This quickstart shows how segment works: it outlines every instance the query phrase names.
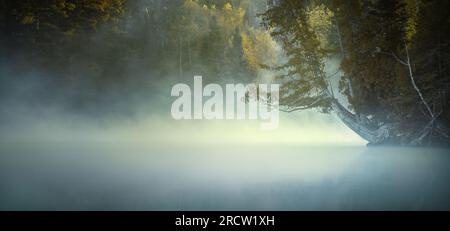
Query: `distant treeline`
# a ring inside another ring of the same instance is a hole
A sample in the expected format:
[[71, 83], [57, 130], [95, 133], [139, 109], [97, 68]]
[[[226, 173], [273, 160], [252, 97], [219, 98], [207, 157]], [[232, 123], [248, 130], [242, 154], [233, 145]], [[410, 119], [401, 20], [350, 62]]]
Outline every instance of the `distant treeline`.
[[[262, 70], [269, 69], [280, 74], [276, 80], [282, 84], [281, 103], [285, 111], [317, 109], [323, 112], [335, 111], [346, 125], [371, 143], [417, 145], [449, 143], [450, 41], [450, 1], [402, 0], [266, 0], [262, 1], [242, 0], [143, 0], [136, 1], [116, 0], [60, 0], [26, 1], [0, 0], [1, 91], [2, 99], [7, 98], [13, 81], [40, 76], [53, 84], [41, 95], [47, 97], [49, 92], [59, 95], [70, 93], [68, 104], [78, 109], [91, 104], [110, 107], [115, 99], [125, 99], [140, 92], [153, 93], [147, 96], [167, 95], [160, 84], [192, 79], [193, 74], [203, 75], [205, 81], [226, 82], [238, 81], [243, 82], [255, 81]], [[327, 64], [340, 62], [334, 74], [326, 73]], [[278, 43], [283, 48], [284, 56], [279, 58]], [[341, 102], [344, 95], [349, 104]]]
[[110, 95], [119, 96], [123, 99], [140, 92], [151, 96], [151, 92], [162, 95], [160, 84], [170, 80], [175, 81], [191, 80], [194, 74], [204, 76], [205, 81], [229, 81], [249, 82], [254, 80], [261, 65], [275, 64], [276, 58], [274, 43], [268, 32], [261, 27], [257, 14], [264, 12], [268, 4], [263, 1], [237, 0], [222, 1], [200, 0], [141, 0], [137, 1], [115, 0], [61, 0], [27, 1], [0, 0], [1, 64], [5, 71], [2, 74], [2, 93], [9, 92], [8, 84], [12, 81], [29, 76], [43, 76], [55, 84], [45, 93], [66, 94], [70, 92], [70, 97], [76, 108], [100, 102], [101, 106], [108, 107], [112, 105], [104, 105]]

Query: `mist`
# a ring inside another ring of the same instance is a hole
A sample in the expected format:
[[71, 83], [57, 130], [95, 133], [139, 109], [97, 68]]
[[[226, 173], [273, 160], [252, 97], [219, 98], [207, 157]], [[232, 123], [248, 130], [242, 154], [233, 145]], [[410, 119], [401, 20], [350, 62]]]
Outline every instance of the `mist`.
[[[364, 113], [357, 114], [359, 122], [385, 116], [380, 105], [387, 102], [382, 94], [366, 94], [374, 84], [358, 83], [363, 87], [351, 97], [348, 76], [343, 69], [343, 57], [335, 53], [318, 64], [326, 79], [321, 82], [305, 73], [296, 73], [297, 77], [288, 76], [296, 68], [286, 70], [280, 67], [290, 60], [285, 41], [275, 39], [274, 29], [263, 25], [262, 13], [274, 6], [265, 1], [236, 0], [232, 1], [168, 1], [156, 0], [122, 1], [117, 5], [105, 0], [105, 8], [79, 4], [74, 9], [56, 8], [43, 13], [39, 4], [22, 1], [4, 1], [0, 19], [0, 157], [0, 210], [450, 210], [449, 163], [448, 149], [431, 147], [423, 148], [397, 145], [373, 147], [346, 124], [320, 92], [331, 91], [332, 97], [351, 113], [361, 109]], [[298, 94], [283, 102], [287, 108], [308, 108], [290, 113], [280, 112], [279, 127], [272, 130], [260, 130], [261, 120], [174, 120], [171, 115], [171, 104], [177, 98], [169, 95], [173, 86], [180, 83], [193, 86], [193, 76], [203, 76], [203, 84], [266, 84], [305, 80], [288, 91]], [[317, 32], [328, 31], [321, 39], [334, 38], [334, 27], [318, 13]], [[381, 99], [377, 109], [362, 106], [358, 99]], [[91, 12], [88, 21], [78, 15], [80, 8]], [[333, 50], [338, 50], [335, 42], [328, 42]], [[371, 125], [381, 126], [383, 121], [374, 121]], [[391, 133], [400, 138], [404, 133]], [[396, 118], [399, 113], [386, 116]]]

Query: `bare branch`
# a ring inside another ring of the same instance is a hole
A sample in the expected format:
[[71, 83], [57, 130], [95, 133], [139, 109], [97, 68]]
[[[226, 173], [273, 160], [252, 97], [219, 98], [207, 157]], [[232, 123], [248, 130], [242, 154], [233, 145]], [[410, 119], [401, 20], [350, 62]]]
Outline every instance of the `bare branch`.
[[435, 116], [428, 104], [424, 98], [420, 90], [416, 84], [416, 83], [413, 76], [412, 69], [411, 65], [410, 58], [407, 45], [405, 40], [404, 44], [407, 57], [407, 64], [409, 72], [411, 82], [413, 86], [420, 98], [422, 102], [425, 106], [432, 119], [433, 122], [435, 117]]
[[392, 51], [391, 54], [397, 61], [406, 66], [410, 65], [409, 64], [409, 60], [408, 62], [406, 62], [402, 60]]
[[296, 111], [304, 110], [314, 108], [322, 99], [323, 101], [323, 97], [321, 97], [315, 100], [315, 101], [308, 105], [300, 107], [295, 107], [290, 109], [284, 110], [286, 109], [280, 109], [280, 111], [284, 112], [288, 112], [288, 113]]
[[403, 65], [408, 66], [408, 63], [404, 61], [395, 54], [396, 53], [392, 51], [390, 52], [381, 51], [381, 48], [377, 47], [376, 51], [374, 52], [377, 53], [388, 55], [391, 56], [395, 59], [400, 63]]

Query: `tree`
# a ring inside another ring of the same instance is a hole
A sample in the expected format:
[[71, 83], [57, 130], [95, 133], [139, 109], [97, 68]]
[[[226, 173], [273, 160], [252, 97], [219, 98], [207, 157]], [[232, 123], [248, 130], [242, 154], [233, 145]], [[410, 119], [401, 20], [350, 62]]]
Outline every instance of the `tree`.
[[92, 1], [84, 0], [57, 0], [35, 1], [24, 1], [2, 0], [2, 4], [7, 10], [5, 15], [3, 16], [1, 25], [6, 32], [5, 35], [10, 36], [15, 36], [16, 39], [27, 40], [36, 43], [54, 42], [56, 40], [66, 38], [72, 38], [80, 33], [98, 30], [101, 23], [113, 22], [117, 23], [120, 17], [124, 12], [124, 0], [96, 0]]
[[[428, 95], [415, 73], [415, 66], [408, 51], [409, 44], [417, 38], [422, 20], [429, 20], [420, 17], [421, 1], [367, 1], [363, 0], [357, 1], [302, 1], [282, 0], [263, 15], [265, 25], [281, 43], [288, 57], [287, 63], [280, 67], [287, 72], [279, 78], [283, 85], [280, 103], [285, 106], [287, 112], [313, 108], [318, 108], [325, 112], [334, 110], [346, 125], [371, 143], [421, 144], [424, 137], [428, 136], [430, 129], [423, 128], [432, 126], [429, 121], [434, 121], [434, 113]], [[348, 98], [349, 106], [345, 108], [335, 97], [333, 87], [324, 71], [326, 60], [334, 56], [340, 56], [340, 69], [335, 73], [343, 73], [340, 77], [340, 89], [342, 94]], [[446, 137], [446, 125], [440, 121], [438, 128], [441, 137]], [[420, 113], [425, 109], [426, 113]], [[427, 16], [433, 18], [437, 16]]]

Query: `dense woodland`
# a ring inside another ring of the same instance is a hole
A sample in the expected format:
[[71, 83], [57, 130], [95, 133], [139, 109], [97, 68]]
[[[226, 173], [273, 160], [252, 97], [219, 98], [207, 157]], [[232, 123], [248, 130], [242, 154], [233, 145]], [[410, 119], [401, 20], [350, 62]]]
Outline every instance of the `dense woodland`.
[[[276, 2], [275, 6], [263, 15], [266, 26], [282, 44], [285, 51], [289, 57], [289, 61], [280, 67], [288, 71], [279, 77], [284, 83], [282, 102], [290, 111], [301, 110], [308, 108], [319, 108], [324, 111], [334, 110], [346, 125], [371, 143], [415, 145], [449, 144], [449, 113], [448, 109], [450, 81], [449, 75], [450, 33], [449, 1], [392, 0], [342, 1], [302, 1], [286, 0]], [[330, 56], [340, 60], [339, 72], [328, 76], [324, 69]], [[346, 109], [335, 95], [337, 91], [343, 93], [350, 103]], [[332, 78], [339, 78], [340, 83], [338, 90], [330, 83]]]
[[[245, 83], [259, 81], [269, 71], [276, 74], [274, 81], [282, 84], [281, 101], [284, 111], [294, 112], [309, 109], [336, 113], [348, 127], [373, 144], [428, 145], [448, 145], [450, 116], [448, 108], [450, 83], [449, 73], [450, 33], [449, 1], [401, 0], [363, 0], [355, 1], [333, 0], [143, 0], [136, 1], [116, 0], [60, 0], [26, 1], [0, 0], [0, 91], [1, 100], [29, 96], [28, 101], [60, 104], [63, 98], [65, 109], [80, 112], [133, 111], [133, 100], [149, 97], [157, 99], [169, 95], [160, 84], [191, 80], [194, 74], [204, 75], [204, 81]], [[38, 90], [16, 90], [31, 82], [41, 86]], [[338, 62], [338, 68], [330, 73], [328, 66], [332, 62]]]
[[120, 115], [128, 116], [136, 111], [167, 111], [163, 101], [170, 101], [170, 86], [176, 83], [192, 81], [193, 75], [202, 75], [205, 82], [227, 83], [236, 81], [246, 83], [253, 81], [260, 70], [260, 63], [276, 64], [276, 56], [275, 43], [268, 32], [261, 27], [261, 19], [256, 16], [267, 9], [267, 3], [263, 1], [239, 0], [230, 1], [192, 0], [140, 0], [136, 1], [114, 0], [66, 0], [24, 1], [0, 0], [1, 62], [0, 75], [2, 99], [12, 99], [13, 103], [22, 98], [28, 104], [38, 105], [45, 104], [63, 108], [62, 110], [85, 114]]

